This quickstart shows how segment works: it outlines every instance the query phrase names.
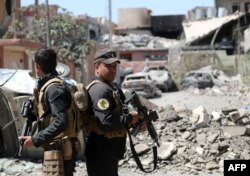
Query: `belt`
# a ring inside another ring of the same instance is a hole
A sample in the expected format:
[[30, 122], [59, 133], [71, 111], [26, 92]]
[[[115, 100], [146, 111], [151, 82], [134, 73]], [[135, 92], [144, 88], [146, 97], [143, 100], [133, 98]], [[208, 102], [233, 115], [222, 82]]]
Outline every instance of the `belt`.
[[[63, 147], [63, 141], [62, 139], [58, 139], [58, 140], [53, 141], [46, 145], [45, 145], [44, 149], [45, 151], [54, 150], [58, 150], [62, 151]], [[71, 138], [70, 139], [70, 140], [73, 147], [75, 143], [78, 139], [75, 137]]]

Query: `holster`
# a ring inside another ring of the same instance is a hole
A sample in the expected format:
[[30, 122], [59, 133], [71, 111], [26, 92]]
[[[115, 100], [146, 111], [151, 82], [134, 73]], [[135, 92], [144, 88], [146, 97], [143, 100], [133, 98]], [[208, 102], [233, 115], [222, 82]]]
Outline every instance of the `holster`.
[[44, 148], [45, 151], [51, 151], [58, 150], [62, 152], [62, 156], [63, 160], [71, 160], [72, 158], [73, 151], [72, 147], [73, 148], [71, 139], [67, 136], [66, 136], [61, 139], [51, 142], [47, 145]]
[[63, 155], [61, 151], [57, 150], [52, 150], [50, 151], [45, 151], [44, 154], [44, 160], [43, 165], [42, 176], [64, 176], [64, 166]]
[[64, 160], [71, 160], [72, 158], [73, 151], [72, 150], [73, 146], [72, 148], [72, 142], [68, 136], [66, 136], [62, 138], [61, 143], [62, 141], [62, 146], [63, 156]]
[[76, 153], [77, 155], [81, 150], [81, 144], [78, 138], [72, 138], [72, 142], [74, 150]]

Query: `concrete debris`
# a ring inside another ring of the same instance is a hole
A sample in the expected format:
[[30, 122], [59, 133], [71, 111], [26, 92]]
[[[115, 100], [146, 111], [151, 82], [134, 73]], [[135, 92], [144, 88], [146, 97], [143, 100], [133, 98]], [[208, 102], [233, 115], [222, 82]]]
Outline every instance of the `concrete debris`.
[[[173, 47], [180, 44], [180, 41], [176, 40], [163, 38], [159, 37], [156, 37], [144, 34], [142, 35], [134, 34], [130, 34], [125, 36], [116, 35], [112, 35], [112, 45], [115, 49], [116, 47], [120, 49], [120, 50], [129, 49], [136, 49], [140, 48], [153, 49], [164, 49], [168, 48]], [[102, 44], [109, 44], [109, 34], [104, 34], [99, 38], [99, 42]]]
[[[230, 106], [226, 106], [220, 110], [207, 111], [205, 107], [201, 105], [196, 108], [190, 109], [185, 106], [164, 105], [164, 107], [154, 107], [153, 104], [148, 105], [145, 100], [144, 104], [151, 109], [155, 109], [159, 115], [159, 119], [155, 122], [153, 122], [159, 137], [160, 146], [158, 149], [158, 168], [164, 168], [167, 166], [180, 171], [189, 175], [199, 175], [199, 171], [205, 171], [215, 175], [218, 173], [223, 173], [223, 161], [229, 159], [246, 160], [250, 160], [250, 147], [249, 143], [250, 129], [250, 113], [248, 108], [238, 108]], [[145, 168], [153, 168], [153, 155], [152, 146], [153, 142], [147, 132], [146, 130], [145, 132], [139, 133], [133, 139], [137, 153], [140, 157], [142, 164]], [[234, 92], [240, 92], [241, 93], [240, 97], [243, 98], [247, 96], [250, 90], [244, 88], [236, 78], [235, 81], [229, 81], [226, 86], [215, 88], [220, 91], [215, 91], [211, 94], [210, 88], [202, 90], [199, 90], [200, 93], [212, 96], [217, 96], [215, 92], [219, 92], [220, 96], [238, 96], [240, 95]], [[19, 162], [16, 173], [18, 173], [19, 164], [28, 173], [32, 170], [41, 170], [41, 162], [37, 165], [33, 165], [26, 168], [26, 164], [18, 159], [5, 161], [5, 159], [0, 159], [0, 171], [7, 174], [13, 174], [14, 170], [9, 169], [12, 164]], [[127, 140], [127, 151], [124, 159], [119, 162], [120, 167], [134, 171], [138, 170], [137, 166], [133, 158], [130, 147], [130, 143]], [[85, 163], [77, 163], [78, 168], [85, 168]], [[223, 91], [224, 95], [220, 95]]]
[[207, 113], [206, 109], [202, 106], [199, 106], [199, 107], [193, 110], [193, 114], [191, 118], [191, 120], [194, 124], [195, 122], [196, 127], [198, 128], [205, 127], [209, 126], [210, 118]]
[[169, 156], [170, 158], [172, 154], [176, 152], [176, 147], [174, 143], [166, 142], [162, 142], [161, 145], [158, 150], [158, 158], [162, 160], [165, 160], [169, 158]]
[[[158, 149], [159, 167], [163, 167], [166, 165], [170, 165], [174, 168], [182, 171], [191, 175], [199, 174], [199, 171], [204, 170], [211, 173], [223, 173], [223, 161], [227, 159], [250, 159], [250, 153], [249, 137], [250, 133], [250, 125], [248, 124], [250, 117], [248, 110], [229, 108], [228, 109], [224, 108], [221, 113], [213, 111], [211, 114], [207, 113], [205, 108], [201, 106], [193, 110], [185, 109], [178, 107], [174, 108], [169, 105], [165, 109], [161, 107], [158, 110], [159, 120], [155, 123], [160, 139], [161, 146]], [[152, 155], [152, 150], [148, 150], [148, 153], [142, 155], [141, 157], [147, 161], [146, 163], [147, 167], [152, 167], [153, 162], [150, 155]], [[144, 141], [148, 146], [151, 140], [149, 138], [145, 138], [138, 141], [140, 143]], [[136, 163], [128, 166], [127, 161], [121, 167], [136, 167]], [[174, 113], [178, 118], [172, 118]], [[240, 119], [239, 117], [245, 117]], [[130, 155], [131, 159], [132, 159], [131, 153]], [[144, 146], [143, 148], [148, 148]]]

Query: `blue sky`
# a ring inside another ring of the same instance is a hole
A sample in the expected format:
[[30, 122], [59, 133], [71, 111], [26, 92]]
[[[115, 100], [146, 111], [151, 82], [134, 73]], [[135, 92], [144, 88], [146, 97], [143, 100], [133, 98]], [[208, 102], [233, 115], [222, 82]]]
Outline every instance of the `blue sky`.
[[[112, 0], [112, 21], [118, 22], [118, 9], [124, 8], [128, 8], [145, 7], [152, 10], [152, 15], [159, 15], [182, 14], [187, 14], [187, 11], [197, 6], [214, 6], [214, 0]], [[56, 4], [64, 8], [73, 13], [73, 15], [86, 14], [92, 17], [99, 17], [104, 16], [108, 18], [109, 15], [108, 10], [109, 4], [109, 0], [49, 0], [49, 4]], [[21, 0], [21, 6], [26, 6], [32, 4], [34, 4], [35, 0]], [[45, 3], [45, 0], [39, 0], [40, 3]]]

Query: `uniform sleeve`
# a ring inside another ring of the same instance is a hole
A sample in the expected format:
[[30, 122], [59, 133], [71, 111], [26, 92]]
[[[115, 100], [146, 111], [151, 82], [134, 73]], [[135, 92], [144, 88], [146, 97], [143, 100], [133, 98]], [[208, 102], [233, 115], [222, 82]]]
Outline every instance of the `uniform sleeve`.
[[52, 121], [48, 127], [34, 135], [32, 138], [35, 146], [39, 146], [45, 142], [46, 141], [50, 140], [66, 129], [68, 125], [67, 110], [70, 105], [71, 100], [69, 94], [63, 86], [59, 85], [51, 85], [48, 89], [46, 95], [46, 106], [49, 108], [52, 115]]
[[132, 118], [132, 117], [128, 112], [126, 109], [121, 109], [120, 112], [115, 112], [116, 105], [115, 101], [113, 97], [113, 92], [108, 88], [102, 84], [98, 83], [96, 84], [95, 84], [90, 88], [89, 93], [92, 103], [92, 107], [94, 115], [100, 128], [104, 131], [110, 131], [124, 128], [127, 124], [131, 122]]

